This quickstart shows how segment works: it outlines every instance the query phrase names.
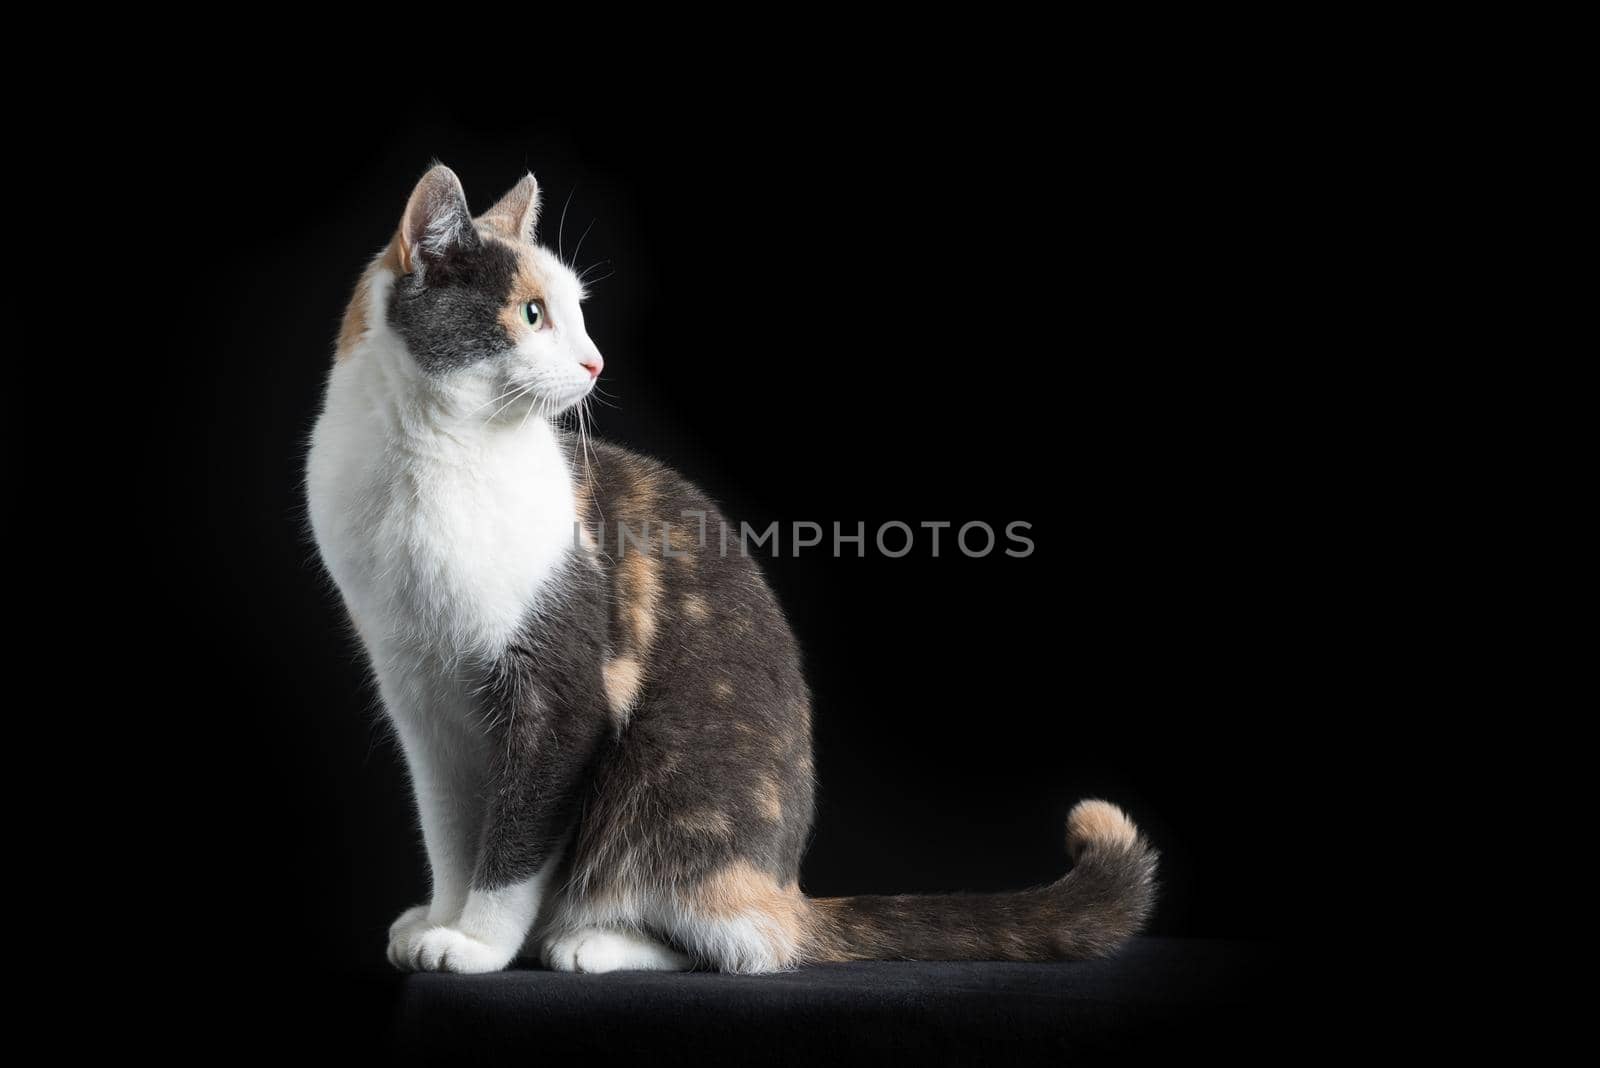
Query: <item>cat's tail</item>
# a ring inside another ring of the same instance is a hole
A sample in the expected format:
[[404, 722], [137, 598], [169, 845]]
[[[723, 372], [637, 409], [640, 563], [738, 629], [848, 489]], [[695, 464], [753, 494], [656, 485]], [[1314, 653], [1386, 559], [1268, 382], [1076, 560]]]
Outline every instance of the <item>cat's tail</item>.
[[815, 961], [883, 959], [938, 960], [1049, 960], [1106, 957], [1142, 928], [1154, 907], [1157, 854], [1121, 809], [1104, 801], [1086, 800], [1074, 806], [1067, 820], [1067, 845], [1075, 864], [1065, 876], [1050, 885], [1013, 893], [874, 896], [811, 899], [808, 914], [809, 956]]

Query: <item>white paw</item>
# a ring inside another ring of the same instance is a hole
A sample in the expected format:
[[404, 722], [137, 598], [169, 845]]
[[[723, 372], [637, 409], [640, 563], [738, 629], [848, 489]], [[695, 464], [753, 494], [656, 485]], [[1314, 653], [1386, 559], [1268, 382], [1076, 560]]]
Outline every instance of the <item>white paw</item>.
[[689, 969], [692, 963], [689, 957], [646, 936], [631, 931], [594, 927], [584, 927], [558, 936], [546, 943], [543, 955], [546, 965], [555, 970], [594, 974], [625, 970], [680, 971]]
[[391, 964], [403, 970], [410, 968], [409, 962], [412, 942], [415, 937], [428, 927], [429, 905], [418, 905], [401, 914], [390, 927], [387, 955]]
[[411, 938], [405, 965], [415, 970], [470, 974], [500, 971], [506, 967], [514, 957], [517, 946], [506, 949], [488, 944], [451, 927], [435, 926], [421, 931]]

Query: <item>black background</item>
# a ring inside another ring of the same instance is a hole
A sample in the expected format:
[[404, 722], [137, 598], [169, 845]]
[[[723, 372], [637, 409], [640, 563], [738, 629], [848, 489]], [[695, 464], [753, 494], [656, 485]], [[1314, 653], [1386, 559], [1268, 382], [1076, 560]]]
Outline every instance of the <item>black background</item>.
[[1318, 565], [1289, 549], [1310, 518], [1292, 505], [1299, 465], [1273, 442], [1277, 426], [1293, 422], [1302, 387], [1277, 362], [1276, 318], [1292, 285], [1270, 253], [1299, 224], [1273, 201], [1271, 169], [1236, 165], [1249, 147], [1177, 114], [1168, 125], [1039, 113], [964, 121], [938, 108], [802, 109], [750, 118], [644, 102], [625, 115], [517, 114], [413, 102], [360, 112], [347, 100], [294, 110], [240, 106], [198, 144], [178, 135], [162, 146], [186, 207], [181, 235], [164, 256], [177, 313], [156, 324], [166, 396], [191, 416], [148, 428], [167, 465], [171, 509], [198, 521], [163, 527], [199, 597], [182, 639], [203, 661], [170, 732], [173, 772], [159, 783], [183, 811], [180, 847], [236, 899], [270, 967], [331, 975], [381, 970], [387, 923], [426, 895], [426, 871], [401, 765], [304, 525], [300, 472], [343, 307], [365, 261], [389, 239], [413, 182], [435, 157], [455, 168], [478, 212], [531, 168], [544, 189], [543, 240], [602, 270], [584, 314], [606, 362], [598, 433], [670, 463], [746, 522], [1030, 522], [1037, 551], [1027, 559], [930, 553], [925, 533], [909, 558], [765, 557], [762, 564], [798, 634], [815, 694], [819, 813], [802, 883], [810, 894], [1009, 889], [1051, 880], [1066, 869], [1062, 820], [1075, 799], [1100, 795], [1124, 805], [1163, 852], [1158, 934], [1274, 938], [1302, 887], [1293, 843], [1303, 769], [1325, 730], [1305, 599]]

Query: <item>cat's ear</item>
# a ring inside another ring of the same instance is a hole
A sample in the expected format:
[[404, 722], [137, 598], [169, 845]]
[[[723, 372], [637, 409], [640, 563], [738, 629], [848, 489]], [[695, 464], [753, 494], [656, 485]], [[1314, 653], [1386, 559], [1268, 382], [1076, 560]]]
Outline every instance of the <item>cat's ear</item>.
[[437, 163], [422, 178], [413, 190], [401, 221], [398, 236], [399, 256], [402, 268], [407, 273], [426, 272], [428, 268], [442, 265], [452, 254], [477, 246], [478, 240], [461, 183], [452, 169]]
[[480, 217], [479, 222], [492, 227], [517, 240], [533, 243], [540, 205], [540, 193], [536, 178], [529, 172], [490, 209]]

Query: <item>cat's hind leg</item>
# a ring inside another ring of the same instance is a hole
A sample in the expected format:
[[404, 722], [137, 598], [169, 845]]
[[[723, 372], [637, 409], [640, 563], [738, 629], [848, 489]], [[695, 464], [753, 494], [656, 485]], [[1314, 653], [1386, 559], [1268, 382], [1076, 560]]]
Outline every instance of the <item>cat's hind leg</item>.
[[633, 970], [658, 971], [683, 971], [692, 968], [692, 960], [685, 954], [647, 935], [633, 929], [596, 926], [583, 926], [554, 935], [546, 940], [543, 955], [546, 966], [554, 970], [583, 973], [598, 973]]

